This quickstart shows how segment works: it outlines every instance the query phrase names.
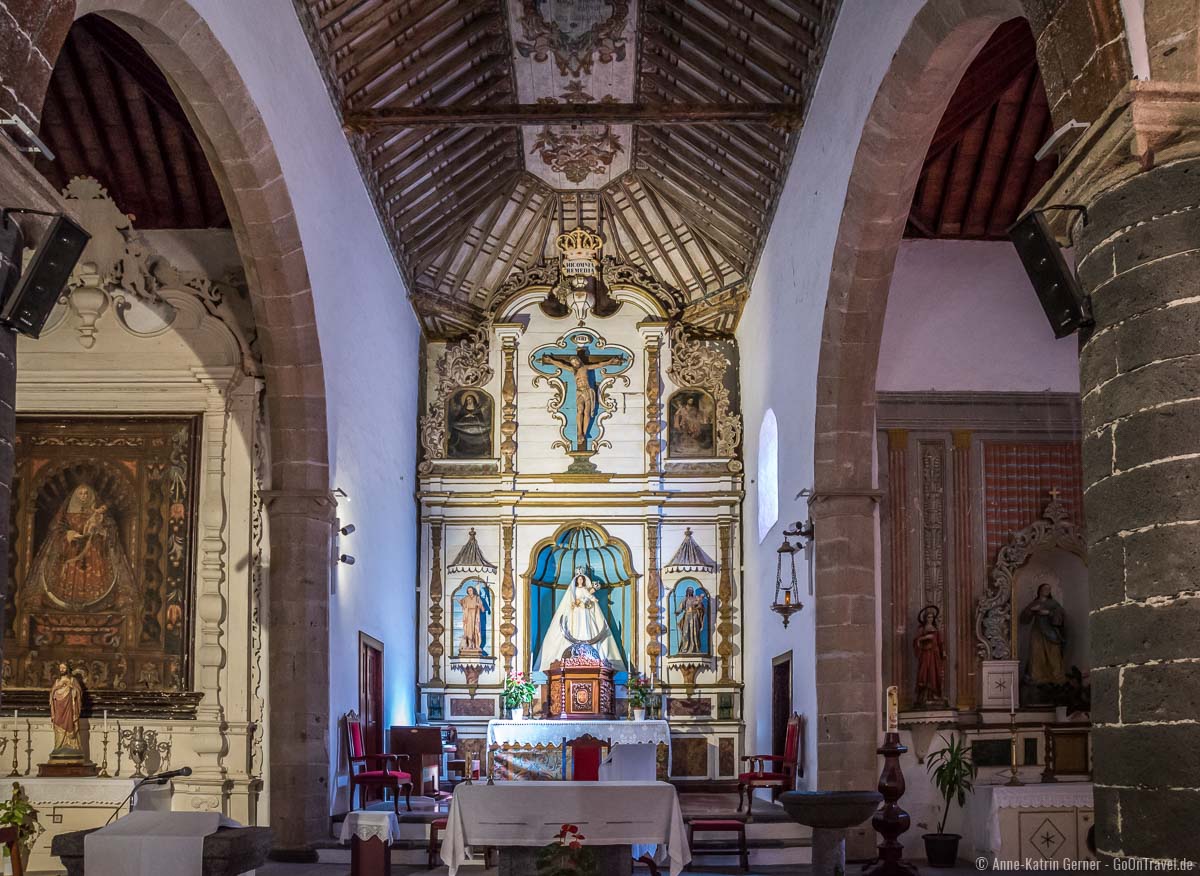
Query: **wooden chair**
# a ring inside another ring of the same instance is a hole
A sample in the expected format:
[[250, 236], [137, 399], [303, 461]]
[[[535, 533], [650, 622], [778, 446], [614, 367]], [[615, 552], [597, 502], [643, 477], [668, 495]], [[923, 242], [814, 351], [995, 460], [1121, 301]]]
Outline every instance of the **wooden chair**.
[[6, 846], [9, 852], [13, 876], [23, 876], [24, 873], [19, 842], [19, 829], [14, 826], [0, 828], [0, 845]]
[[586, 734], [571, 740], [564, 739], [564, 754], [568, 755], [569, 771], [565, 778], [571, 781], [599, 781], [599, 768], [611, 746], [610, 740], [602, 740]]
[[[739, 803], [737, 811], [742, 812], [742, 800], [745, 793], [748, 813], [755, 788], [771, 788], [781, 792], [794, 789], [797, 776], [804, 776], [803, 752], [804, 718], [797, 713], [793, 713], [787, 724], [783, 755], [759, 754], [742, 756], [742, 761], [751, 761], [752, 769], [739, 775], [738, 780]], [[771, 770], [764, 770], [764, 762], [773, 765]]]
[[688, 822], [688, 839], [693, 861], [686, 866], [686, 870], [692, 870], [697, 854], [728, 854], [731, 850], [725, 847], [697, 849], [694, 836], [698, 832], [735, 834], [736, 840], [736, 850], [739, 857], [740, 868], [744, 873], [749, 871], [747, 838], [745, 822], [740, 819], [707, 819], [693, 819]]
[[[406, 754], [366, 753], [361, 723], [356, 712], [347, 712], [344, 719], [351, 787], [350, 800], [353, 809], [355, 789], [368, 788], [391, 789], [395, 813], [399, 815], [398, 803], [400, 788], [403, 787], [407, 810], [411, 811], [411, 794], [413, 786], [411, 774], [398, 769], [392, 765], [408, 758]], [[359, 789], [359, 803], [361, 808], [363, 804], [363, 794]]]

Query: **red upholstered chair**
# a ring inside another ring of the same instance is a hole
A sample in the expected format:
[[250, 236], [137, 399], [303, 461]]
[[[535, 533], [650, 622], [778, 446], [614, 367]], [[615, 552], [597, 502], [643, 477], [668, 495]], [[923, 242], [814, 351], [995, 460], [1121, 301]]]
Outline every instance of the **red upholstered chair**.
[[[739, 802], [737, 811], [741, 812], [744, 793], [749, 812], [754, 788], [770, 788], [782, 791], [793, 790], [797, 776], [804, 776], [803, 752], [804, 718], [794, 712], [787, 724], [783, 755], [760, 754], [743, 756], [742, 761], [751, 761], [752, 771], [740, 773], [738, 780]], [[770, 763], [771, 770], [764, 769], [764, 763]]]
[[[368, 753], [365, 749], [362, 725], [356, 713], [352, 711], [347, 713], [344, 719], [351, 787], [350, 802], [353, 809], [355, 790], [367, 787], [391, 790], [395, 813], [399, 815], [398, 800], [400, 790], [403, 786], [407, 809], [411, 811], [411, 794], [413, 785], [410, 773], [399, 770], [396, 766], [399, 761], [408, 759], [408, 755], [396, 754]], [[363, 794], [359, 790], [359, 806], [363, 806]]]
[[570, 741], [564, 740], [564, 744], [569, 750], [569, 765], [567, 779], [571, 781], [598, 781], [600, 764], [606, 756], [611, 744], [609, 740], [601, 740], [586, 734]]

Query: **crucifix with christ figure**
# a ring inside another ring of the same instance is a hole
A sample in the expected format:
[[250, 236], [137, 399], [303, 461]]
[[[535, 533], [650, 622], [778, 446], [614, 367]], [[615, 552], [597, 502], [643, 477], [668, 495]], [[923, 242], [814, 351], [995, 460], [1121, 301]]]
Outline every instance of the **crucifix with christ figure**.
[[607, 345], [605, 341], [589, 329], [576, 329], [555, 343], [535, 350], [530, 359], [532, 367], [539, 373], [534, 385], [546, 379], [557, 391], [550, 408], [561, 421], [562, 441], [554, 443], [576, 459], [569, 471], [595, 471], [595, 467], [587, 460], [602, 446], [603, 422], [615, 407], [605, 394], [608, 387], [618, 376], [628, 384], [628, 378], [621, 376], [632, 364], [633, 354], [624, 348]]

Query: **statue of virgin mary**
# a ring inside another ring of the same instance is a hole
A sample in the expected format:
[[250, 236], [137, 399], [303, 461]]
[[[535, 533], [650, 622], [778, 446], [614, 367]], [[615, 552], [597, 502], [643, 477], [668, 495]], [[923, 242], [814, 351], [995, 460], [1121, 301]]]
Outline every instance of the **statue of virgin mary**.
[[584, 569], [578, 568], [555, 611], [541, 648], [538, 666], [539, 671], [548, 671], [551, 663], [560, 659], [565, 651], [573, 644], [581, 642], [591, 644], [600, 656], [609, 661], [618, 672], [625, 668], [615, 637], [602, 612], [595, 595], [599, 587], [589, 577]]

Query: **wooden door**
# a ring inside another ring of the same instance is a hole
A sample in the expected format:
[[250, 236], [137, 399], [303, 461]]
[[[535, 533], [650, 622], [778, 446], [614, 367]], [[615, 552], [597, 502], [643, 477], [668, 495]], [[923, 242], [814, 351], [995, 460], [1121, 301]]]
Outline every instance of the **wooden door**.
[[792, 713], [792, 651], [773, 658], [772, 667], [771, 708], [772, 754], [782, 756], [784, 753], [788, 721]]
[[359, 712], [362, 725], [364, 743], [367, 753], [379, 753], [384, 751], [385, 732], [384, 725], [383, 643], [372, 637], [360, 632], [359, 689]]

